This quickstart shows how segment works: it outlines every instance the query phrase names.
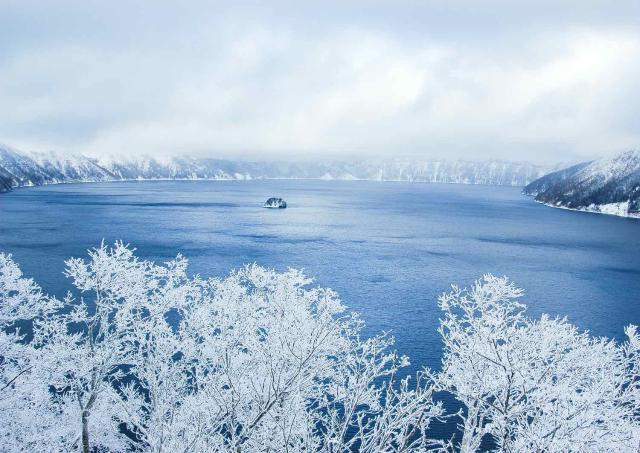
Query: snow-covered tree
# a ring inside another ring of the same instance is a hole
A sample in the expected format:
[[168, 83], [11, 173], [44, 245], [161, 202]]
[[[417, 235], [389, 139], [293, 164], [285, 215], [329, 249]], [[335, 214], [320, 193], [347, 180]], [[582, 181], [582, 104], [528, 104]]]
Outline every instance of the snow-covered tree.
[[441, 387], [453, 393], [466, 407], [462, 420], [462, 439], [459, 447], [462, 452], [477, 451], [484, 437], [488, 437], [497, 450], [507, 452], [561, 452], [571, 451], [588, 452], [637, 451], [640, 444], [640, 426], [638, 398], [638, 348], [640, 344], [635, 327], [627, 328], [629, 342], [621, 346], [610, 340], [592, 337], [562, 319], [543, 316], [538, 321], [525, 316], [525, 306], [517, 301], [524, 293], [506, 279], [487, 275], [468, 291], [454, 287], [452, 292], [441, 296], [439, 302], [444, 314], [440, 328], [444, 344], [443, 368], [438, 378]]
[[[119, 242], [111, 248], [104, 245], [89, 252], [89, 260], [68, 259], [66, 273], [79, 292], [60, 301], [44, 296], [32, 282], [23, 279], [13, 261], [0, 262], [6, 286], [20, 288], [1, 293], [3, 310], [22, 314], [32, 312], [32, 341], [18, 336], [12, 342], [25, 350], [13, 355], [31, 358], [31, 376], [37, 387], [16, 396], [21, 417], [2, 434], [9, 437], [23, 426], [31, 429], [15, 435], [14, 444], [5, 444], [4, 450], [30, 449], [44, 451], [98, 450], [274, 452], [279, 451], [417, 451], [441, 445], [424, 435], [431, 421], [443, 415], [442, 407], [432, 401], [432, 383], [426, 380], [395, 382], [396, 371], [409, 362], [392, 351], [392, 340], [385, 336], [361, 339], [362, 323], [356, 315], [347, 313], [336, 293], [327, 289], [311, 287], [311, 280], [295, 269], [280, 273], [254, 265], [247, 266], [220, 280], [187, 276], [187, 261], [181, 257], [160, 265], [136, 258], [132, 249]], [[3, 380], [16, 371], [3, 365]], [[37, 315], [32, 306], [51, 307]], [[21, 404], [35, 399], [37, 404]]]
[[[431, 401], [431, 386], [423, 382], [413, 387], [407, 382], [399, 389], [392, 389], [391, 380], [381, 382], [407, 363], [390, 350], [392, 342], [382, 336], [362, 341], [358, 336], [363, 324], [355, 315], [347, 315], [336, 294], [330, 290], [308, 287], [311, 281], [296, 269], [280, 273], [251, 264], [223, 279], [193, 280], [187, 296], [189, 303], [164, 305], [165, 316], [152, 317], [150, 311], [135, 322], [140, 332], [133, 338], [146, 338], [137, 342], [144, 348], [134, 351], [133, 382], [124, 388], [122, 402], [129, 417], [123, 420], [131, 431], [137, 433], [140, 447], [153, 451], [319, 451], [347, 452], [356, 442], [362, 451], [409, 451], [417, 445], [427, 445], [426, 436], [410, 436], [427, 427], [430, 421], [442, 415], [441, 407]], [[381, 400], [384, 392], [388, 407], [396, 410], [382, 411]]]
[[[57, 420], [56, 408], [50, 404], [49, 391], [39, 372], [37, 356], [29, 341], [33, 322], [48, 316], [60, 308], [60, 303], [44, 295], [39, 286], [30, 279], [24, 278], [21, 271], [10, 255], [0, 253], [0, 412], [2, 420], [0, 422], [0, 449], [8, 451], [28, 450], [42, 433], [42, 428], [56, 424]], [[33, 418], [37, 414], [41, 414], [43, 418]]]
[[127, 347], [131, 337], [131, 323], [126, 321], [140, 308], [141, 303], [152, 297], [162, 268], [136, 258], [132, 250], [119, 242], [112, 248], [102, 246], [89, 252], [89, 260], [71, 259], [66, 262], [66, 274], [80, 293], [77, 299], [68, 294], [61, 310], [34, 323], [32, 343], [38, 358], [38, 370], [51, 390], [51, 397], [62, 418], [51, 437], [57, 442], [60, 450], [80, 449], [87, 452], [95, 448], [123, 450], [130, 440], [119, 430], [118, 387], [127, 377], [129, 351]]

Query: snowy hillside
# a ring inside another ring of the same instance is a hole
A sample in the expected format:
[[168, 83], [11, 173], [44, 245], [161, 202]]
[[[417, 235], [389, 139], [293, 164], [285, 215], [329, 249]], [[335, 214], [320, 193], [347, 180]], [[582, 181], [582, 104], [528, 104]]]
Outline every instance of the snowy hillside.
[[640, 217], [640, 151], [629, 151], [613, 158], [584, 163], [559, 171], [549, 174], [533, 182], [525, 187], [524, 193], [534, 196], [537, 201], [556, 207], [580, 210], [631, 217]]
[[179, 157], [160, 160], [146, 157], [127, 161], [112, 158], [99, 160], [99, 164], [120, 179], [310, 179], [341, 180], [406, 181], [522, 186], [549, 171], [549, 168], [528, 163], [499, 162], [427, 161], [399, 161], [313, 162], [253, 162], [221, 160], [205, 158]]
[[0, 191], [6, 191], [16, 187], [69, 182], [84, 182], [153, 179], [194, 179], [217, 180], [276, 179], [370, 180], [375, 181], [404, 181], [523, 186], [548, 172], [552, 168], [526, 163], [491, 161], [478, 162], [462, 161], [429, 161], [407, 160], [339, 162], [249, 162], [190, 157], [174, 157], [162, 159], [149, 157], [119, 158], [114, 157], [95, 159], [80, 155], [71, 156], [54, 153], [26, 153], [0, 145]]

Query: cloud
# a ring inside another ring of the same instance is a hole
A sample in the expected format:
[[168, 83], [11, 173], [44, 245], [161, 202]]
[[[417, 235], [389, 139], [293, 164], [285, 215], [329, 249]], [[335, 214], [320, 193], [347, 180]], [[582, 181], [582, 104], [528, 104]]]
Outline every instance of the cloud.
[[28, 2], [7, 9], [0, 22], [0, 118], [0, 139], [17, 146], [56, 149], [93, 154], [160, 154], [195, 153], [238, 158], [292, 158], [393, 156], [567, 160], [613, 153], [640, 144], [640, 131], [637, 127], [640, 66], [640, 30], [626, 12], [636, 8], [633, 3], [612, 12], [581, 1], [564, 10], [554, 3], [522, 5], [522, 12], [503, 2], [486, 2], [481, 10], [472, 2], [433, 2], [411, 3], [325, 3], [322, 8], [274, 2], [269, 10], [256, 3], [239, 3], [232, 7], [205, 2], [176, 9], [170, 4], [135, 2], [108, 8], [102, 3], [57, 2], [42, 8]]

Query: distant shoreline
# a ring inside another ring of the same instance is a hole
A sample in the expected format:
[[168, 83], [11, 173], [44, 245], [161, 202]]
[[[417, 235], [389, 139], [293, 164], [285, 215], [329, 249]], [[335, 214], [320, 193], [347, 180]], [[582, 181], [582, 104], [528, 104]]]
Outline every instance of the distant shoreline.
[[593, 214], [597, 214], [606, 215], [623, 218], [639, 220], [640, 218], [640, 213], [636, 214], [622, 214], [602, 211], [594, 209], [589, 209], [588, 207], [580, 208], [572, 208], [560, 205], [556, 205], [540, 201], [534, 198], [535, 202], [548, 207], [565, 210], [571, 211], [588, 213]]
[[526, 186], [520, 185], [494, 184], [486, 183], [458, 182], [435, 181], [413, 180], [387, 179], [380, 180], [376, 179], [351, 178], [339, 179], [341, 178], [328, 179], [324, 178], [282, 177], [254, 177], [250, 178], [147, 178], [100, 180], [83, 180], [47, 182], [40, 184], [28, 184], [11, 187], [10, 190], [0, 190], [0, 195], [12, 192], [15, 190], [58, 185], [115, 183], [134, 182], [152, 182], [156, 181], [161, 182], [173, 181], [188, 182], [237, 182], [260, 181], [320, 181], [329, 183], [337, 181], [342, 182], [410, 183], [427, 184], [440, 184], [455, 185], [478, 186], [501, 187], [521, 188]]

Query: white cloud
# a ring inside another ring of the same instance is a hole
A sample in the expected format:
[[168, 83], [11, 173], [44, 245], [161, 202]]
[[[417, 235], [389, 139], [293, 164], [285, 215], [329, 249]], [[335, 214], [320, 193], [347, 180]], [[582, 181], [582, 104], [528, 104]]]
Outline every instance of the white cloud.
[[[415, 155], [471, 158], [486, 156], [516, 159], [559, 160], [610, 153], [640, 145], [640, 131], [634, 125], [639, 110], [624, 100], [639, 100], [637, 82], [640, 71], [640, 33], [635, 28], [616, 24], [566, 23], [551, 27], [546, 19], [539, 27], [516, 33], [509, 27], [493, 31], [487, 24], [479, 35], [459, 28], [460, 36], [429, 33], [440, 25], [432, 21], [430, 30], [404, 29], [400, 23], [383, 27], [376, 21], [345, 20], [342, 16], [324, 18], [319, 26], [305, 10], [293, 19], [244, 8], [219, 11], [212, 7], [190, 26], [165, 16], [150, 18], [151, 24], [144, 32], [132, 30], [133, 23], [107, 21], [103, 34], [84, 31], [91, 39], [84, 40], [60, 31], [45, 36], [39, 45], [22, 45], [0, 61], [0, 139], [19, 146], [56, 148], [97, 154], [124, 153], [206, 153], [223, 157], [271, 158], [329, 156], [333, 157]], [[126, 19], [134, 22], [140, 12], [132, 11]]]

